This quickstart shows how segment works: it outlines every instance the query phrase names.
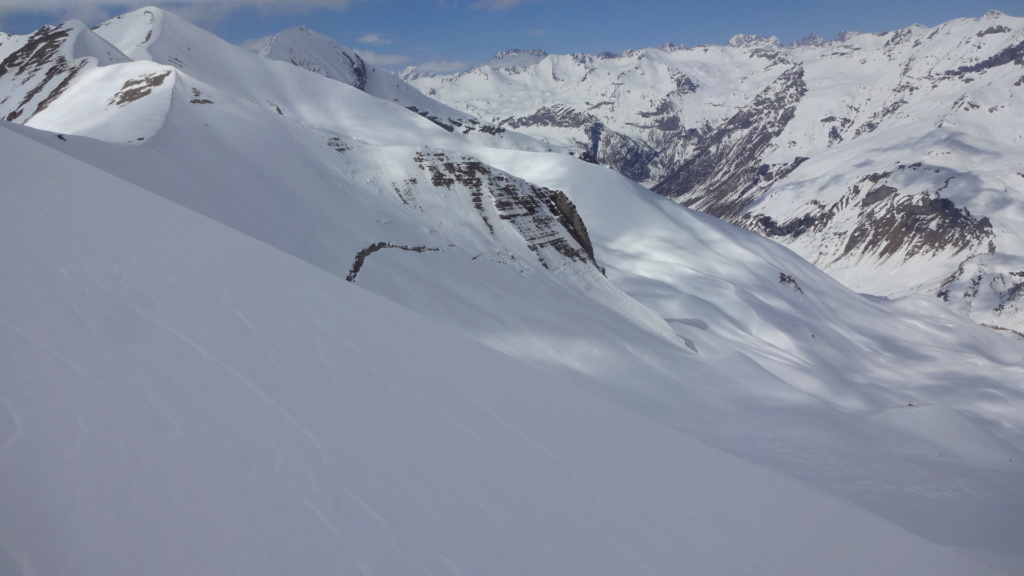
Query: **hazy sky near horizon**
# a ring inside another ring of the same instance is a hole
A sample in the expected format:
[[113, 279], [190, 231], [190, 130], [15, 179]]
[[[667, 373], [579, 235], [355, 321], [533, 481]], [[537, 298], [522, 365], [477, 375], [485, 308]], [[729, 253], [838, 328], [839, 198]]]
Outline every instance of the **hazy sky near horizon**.
[[384, 68], [399, 69], [409, 65], [423, 65], [427, 70], [448, 71], [485, 62], [496, 52], [513, 48], [540, 48], [552, 53], [581, 53], [618, 52], [670, 43], [687, 45], [724, 44], [736, 33], [775, 36], [788, 43], [814, 32], [830, 39], [841, 31], [884, 32], [919, 23], [930, 27], [955, 18], [978, 18], [991, 8], [1015, 16], [1024, 16], [1024, 0], [793, 0], [785, 2], [742, 0], [719, 2], [680, 0], [235, 0], [179, 0], [164, 2], [149, 0], [0, 0], [0, 31], [25, 35], [45, 24], [55, 24], [67, 18], [78, 18], [91, 25], [145, 5], [155, 5], [184, 17], [234, 43], [252, 45], [284, 29], [302, 24], [360, 51], [368, 61]]

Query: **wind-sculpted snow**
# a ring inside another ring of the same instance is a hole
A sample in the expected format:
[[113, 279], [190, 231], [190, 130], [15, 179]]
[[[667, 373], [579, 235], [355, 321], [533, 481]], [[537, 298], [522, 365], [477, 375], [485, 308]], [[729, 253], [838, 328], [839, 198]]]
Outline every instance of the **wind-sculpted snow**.
[[[93, 191], [130, 189], [83, 212], [76, 224], [9, 228], [68, 245], [69, 276], [12, 272], [20, 295], [35, 284], [61, 286], [71, 303], [83, 321], [62, 304], [45, 323], [64, 317], [76, 327], [54, 352], [92, 379], [123, 369], [157, 386], [154, 407], [190, 415], [210, 381], [218, 382], [200, 434], [251, 450], [217, 464], [203, 477], [202, 510], [229, 520], [198, 531], [195, 543], [245, 526], [221, 558], [269, 558], [272, 565], [306, 541], [310, 574], [339, 557], [357, 558], [367, 572], [410, 573], [445, 558], [464, 573], [637, 572], [669, 573], [691, 565], [699, 573], [748, 573], [758, 560], [781, 574], [821, 571], [817, 552], [776, 559], [776, 533], [758, 520], [740, 533], [712, 529], [686, 511], [704, 490], [675, 480], [712, 465], [688, 449], [670, 444], [645, 465], [615, 457], [620, 448], [641, 459], [647, 427], [687, 444], [695, 438], [748, 461], [753, 485], [765, 481], [750, 460], [817, 488], [800, 487], [845, 510], [850, 501], [925, 538], [1020, 566], [1024, 488], [1024, 351], [1018, 343], [920, 298], [885, 301], [852, 293], [785, 248], [659, 197], [613, 171], [555, 151], [529, 136], [448, 130], [433, 104], [416, 112], [375, 96], [371, 86], [385, 77], [368, 71], [365, 91], [288, 63], [259, 58], [155, 9], [143, 9], [97, 30], [126, 53], [144, 41], [148, 60], [106, 66], [89, 83], [77, 81], [47, 109], [72, 128], [86, 121], [76, 110], [103, 109], [91, 130], [131, 134], [144, 118], [160, 124], [142, 141], [97, 140], [53, 124], [48, 132], [11, 123], [10, 147], [57, 166], [78, 166], [66, 154], [105, 172]], [[834, 532], [799, 528], [821, 542], [810, 548], [878, 564], [830, 560], [858, 573], [935, 572], [915, 551], [920, 542], [873, 519], [870, 527], [837, 521]], [[516, 460], [517, 446], [477, 442], [491, 434], [460, 417], [467, 385], [522, 395], [523, 416], [501, 411], [497, 427], [558, 455]], [[689, 533], [720, 534], [751, 560], [721, 557], [713, 545], [689, 565]], [[135, 506], [131, 481], [117, 481], [125, 461], [99, 459], [111, 464], [95, 485], [124, 486], [106, 497], [112, 506]], [[897, 170], [857, 197], [873, 207], [890, 202], [905, 175]], [[88, 271], [111, 271], [103, 287], [132, 306], [122, 309], [95, 291], [81, 295], [65, 282], [91, 282]], [[716, 472], [708, 483], [762, 502], [787, 502], [784, 492], [721, 482]], [[171, 425], [142, 436], [119, 411], [114, 419], [139, 451], [165, 437]], [[984, 216], [936, 201], [906, 207], [954, 220]], [[720, 526], [748, 524], [741, 518], [789, 518], [753, 509], [741, 498]], [[613, 530], [594, 523], [588, 494], [626, 521]], [[79, 471], [57, 467], [39, 472], [65, 494]], [[245, 423], [274, 416], [265, 432], [251, 422], [237, 432], [216, 423], [225, 409]], [[105, 208], [151, 192], [175, 203], [146, 199], [166, 208]], [[239, 484], [267, 507], [249, 515], [244, 500], [220, 496]], [[617, 467], [638, 472], [599, 489], [588, 478]], [[47, 172], [29, 190], [56, 188], [76, 175]], [[155, 212], [182, 213], [147, 241]], [[924, 555], [957, 574], [945, 550], [929, 546]], [[587, 403], [597, 403], [641, 428], [596, 416]], [[557, 425], [530, 419], [530, 409], [571, 418]], [[435, 435], [427, 421], [468, 431], [465, 436]], [[3, 160], [34, 174], [44, 172], [14, 153]], [[110, 348], [88, 344], [92, 328], [114, 339]], [[445, 455], [464, 450], [465, 461], [448, 475]], [[54, 500], [51, 527], [74, 509]], [[884, 540], [910, 546], [898, 558], [885, 554]], [[198, 383], [186, 399], [173, 395], [179, 380]], [[564, 468], [568, 452], [576, 459], [607, 468]], [[973, 281], [976, 270], [967, 266], [949, 288]], [[540, 473], [517, 489], [516, 468]], [[263, 408], [232, 408], [233, 392]], [[867, 534], [871, 555], [849, 548]], [[698, 93], [714, 71], [691, 76]], [[96, 517], [60, 529], [67, 538]], [[394, 303], [417, 314], [412, 329]], [[154, 480], [155, 494], [182, 494]], [[173, 527], [208, 520], [198, 512]], [[53, 420], [76, 421], [69, 412], [53, 412]], [[670, 487], [649, 492], [650, 477]], [[479, 530], [476, 509], [491, 512]], [[16, 325], [32, 336], [31, 318]], [[98, 539], [87, 550], [107, 550]], [[765, 46], [763, 60], [780, 49]]]
[[[415, 87], [451, 105], [575, 150], [679, 201], [764, 234], [787, 245], [856, 291], [898, 296], [917, 293], [932, 296], [983, 323], [1024, 332], [1021, 291], [1012, 288], [1024, 247], [1022, 229], [1024, 186], [1018, 159], [1024, 156], [1020, 100], [1024, 95], [1024, 20], [991, 11], [980, 18], [955, 20], [933, 28], [917, 26], [882, 34], [843, 34], [828, 43], [814, 38], [785, 47], [772, 37], [738, 35], [728, 46], [662, 47], [609, 56], [547, 55], [523, 66], [503, 67], [500, 60], [463, 73], [441, 76], [405, 73]], [[903, 176], [891, 199], [868, 207], [852, 191], [873, 175], [892, 172], [902, 165], [923, 167]], [[977, 289], [951, 289], [946, 280], [974, 261], [986, 261]], [[917, 206], [949, 205], [935, 219], [921, 219]], [[971, 217], [945, 218], [954, 211]]]

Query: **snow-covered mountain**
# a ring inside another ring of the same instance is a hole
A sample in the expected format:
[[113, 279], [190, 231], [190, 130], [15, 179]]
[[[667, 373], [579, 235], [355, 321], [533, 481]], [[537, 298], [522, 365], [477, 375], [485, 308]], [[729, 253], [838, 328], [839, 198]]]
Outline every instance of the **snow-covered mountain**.
[[672, 572], [682, 565], [708, 574], [755, 571], [902, 574], [987, 574], [988, 570], [832, 497], [717, 451], [399, 307], [324, 271], [1, 127], [5, 164], [0, 236], [20, 248], [0, 251], [5, 277], [1, 294], [3, 358], [0, 465], [0, 567], [4, 574], [338, 574], [432, 574], [449, 570], [488, 574]]
[[300, 28], [282, 32], [257, 56], [161, 10], [147, 7], [90, 29], [73, 21], [0, 43], [3, 168], [0, 316], [3, 342], [0, 437], [0, 490], [0, 565], [25, 572], [134, 573], [144, 563], [160, 574], [216, 565], [218, 572], [366, 572], [565, 573], [704, 572], [985, 574], [946, 545], [1013, 573], [1024, 565], [1018, 544], [1024, 536], [1024, 350], [1020, 342], [977, 325], [928, 298], [879, 299], [856, 295], [779, 244], [678, 205], [613, 172], [546, 143], [438, 104], [324, 37]]
[[[378, 98], [398, 104], [424, 117], [450, 132], [457, 131], [465, 135], [472, 135], [471, 140], [489, 145], [494, 139], [508, 139], [524, 149], [542, 149], [551, 151], [553, 147], [541, 145], [533, 138], [524, 139], [518, 133], [506, 133], [505, 129], [440, 103], [434, 99], [426, 97], [418, 90], [392, 73], [368, 66], [356, 52], [339, 44], [330, 38], [304, 27], [299, 27], [286, 30], [272, 37], [259, 52], [260, 56], [267, 59], [283, 61], [350, 85]], [[510, 144], [497, 144], [502, 148]]]
[[884, 295], [926, 294], [983, 323], [1024, 332], [1024, 180], [1019, 159], [1024, 157], [1024, 118], [1019, 101], [1024, 95], [1024, 20], [992, 11], [977, 19], [958, 19], [933, 28], [916, 26], [883, 34], [844, 33], [829, 43], [816, 36], [785, 47], [774, 38], [739, 34], [726, 46], [679, 47], [671, 45], [613, 55], [547, 55], [532, 63], [504, 66], [501, 58], [464, 73], [443, 76], [405, 72], [405, 77], [426, 94], [505, 126], [574, 148], [671, 198], [782, 242], [856, 291]]

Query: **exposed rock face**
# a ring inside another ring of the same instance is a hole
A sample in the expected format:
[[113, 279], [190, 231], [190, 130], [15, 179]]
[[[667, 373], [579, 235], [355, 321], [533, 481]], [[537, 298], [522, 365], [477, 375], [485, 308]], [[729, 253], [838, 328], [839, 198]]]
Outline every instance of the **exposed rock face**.
[[64, 91], [84, 63], [72, 63], [62, 51], [71, 31], [64, 25], [54, 27], [44, 27], [30, 36], [27, 42], [21, 48], [16, 50], [0, 63], [0, 79], [16, 77], [23, 88], [13, 101], [8, 95], [1, 104], [4, 119], [8, 121], [25, 121], [43, 109]]
[[[108, 102], [111, 105], [124, 106], [139, 99], [151, 94], [154, 88], [161, 86], [171, 73], [169, 70], [164, 72], [148, 74], [138, 78], [129, 80], [124, 83], [121, 88]], [[199, 100], [200, 94], [194, 92], [195, 100]], [[201, 101], [192, 103], [211, 103], [210, 101]]]
[[585, 225], [573, 204], [563, 192], [542, 188], [505, 174], [494, 171], [477, 160], [470, 158], [454, 158], [440, 152], [429, 154], [419, 154], [414, 158], [420, 168], [428, 174], [432, 185], [453, 190], [466, 189], [481, 219], [492, 235], [496, 232], [492, 219], [495, 215], [501, 220], [508, 221], [521, 235], [542, 266], [549, 269], [551, 256], [544, 256], [549, 249], [571, 260], [596, 266], [593, 248]]
[[847, 222], [842, 233], [832, 233], [833, 241], [827, 257], [836, 262], [847, 257], [868, 255], [880, 260], [898, 256], [905, 262], [920, 256], [935, 256], [949, 251], [954, 256], [986, 249], [994, 234], [991, 223], [987, 217], [975, 218], [966, 208], [958, 207], [950, 199], [939, 196], [938, 190], [908, 195], [890, 184], [891, 173], [869, 174], [852, 187], [835, 203], [829, 206], [817, 205], [814, 210], [781, 223], [766, 215], [755, 216], [751, 213], [744, 215], [743, 225], [770, 238], [795, 239], [805, 234], [828, 235], [835, 221]]
[[[572, 201], [561, 191], [542, 188], [546, 205], [552, 214], [586, 253], [590, 261], [596, 264], [593, 246], [588, 234], [586, 226]], [[578, 258], [578, 251], [571, 252]]]
[[512, 129], [517, 129], [529, 126], [538, 126], [572, 128], [586, 128], [601, 121], [596, 117], [576, 110], [564, 105], [556, 105], [551, 107], [543, 106], [531, 115], [522, 117], [510, 117], [503, 120], [502, 124]]
[[359, 251], [356, 255], [346, 280], [354, 283], [368, 256], [381, 250], [390, 248], [395, 249], [419, 253], [430, 252], [436, 252], [440, 250], [439, 248], [420, 246], [397, 245], [389, 242], [377, 242]]
[[[1008, 47], [976, 64], [961, 66], [954, 71], [947, 72], [947, 75], [963, 78], [965, 74], [976, 73], [1006, 65], [1024, 66], [1024, 40]], [[988, 34], [982, 34], [983, 37]]]

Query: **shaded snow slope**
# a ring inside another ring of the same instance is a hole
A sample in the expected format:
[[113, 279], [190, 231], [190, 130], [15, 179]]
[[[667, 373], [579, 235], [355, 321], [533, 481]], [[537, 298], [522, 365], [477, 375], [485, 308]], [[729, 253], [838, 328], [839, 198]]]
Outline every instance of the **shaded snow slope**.
[[613, 55], [534, 55], [534, 61], [505, 66], [503, 58], [469, 71], [447, 76], [407, 73], [405, 77], [428, 95], [504, 126], [572, 147], [667, 196], [760, 233], [790, 247], [856, 291], [891, 296], [925, 293], [980, 322], [1024, 332], [1024, 237], [1019, 233], [1024, 216], [1024, 181], [1018, 161], [1024, 154], [1020, 101], [1024, 94], [1024, 20], [992, 11], [979, 18], [955, 20], [932, 28], [915, 26], [882, 34], [845, 34], [833, 41], [781, 46], [774, 38], [739, 36], [727, 46], [659, 47]]
[[0, 295], [3, 387], [0, 391], [0, 564], [6, 574], [222, 573], [413, 574], [447, 571], [487, 574], [673, 572], [683, 567], [710, 575], [749, 572], [860, 574], [985, 574], [987, 570], [835, 499], [707, 447], [582, 391], [575, 385], [511, 359], [272, 248], [0, 128], [6, 186], [0, 194], [3, 242], [2, 265], [6, 272]]

